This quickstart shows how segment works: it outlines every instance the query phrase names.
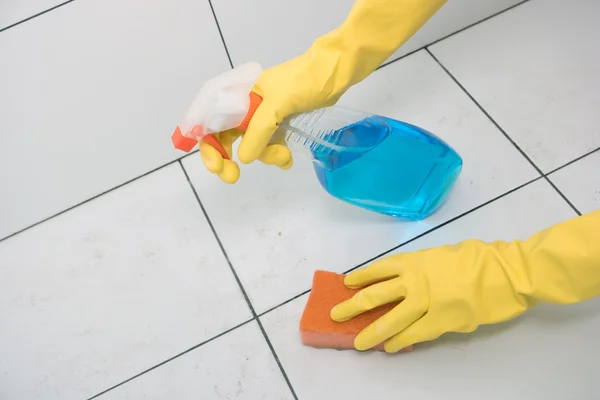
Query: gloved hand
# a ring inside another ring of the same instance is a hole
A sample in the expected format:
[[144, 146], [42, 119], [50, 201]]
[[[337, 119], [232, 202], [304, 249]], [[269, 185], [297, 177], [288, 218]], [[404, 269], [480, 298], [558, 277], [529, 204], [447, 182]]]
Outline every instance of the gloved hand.
[[[238, 149], [238, 159], [243, 163], [251, 163], [258, 159], [268, 164], [289, 168], [292, 162], [291, 154], [281, 140], [276, 147], [268, 146], [281, 121], [289, 115], [332, 105], [353, 85], [364, 79], [386, 60], [403, 44], [444, 4], [446, 0], [357, 0], [345, 22], [337, 29], [317, 39], [305, 54], [263, 72], [252, 91], [264, 98], [251, 120]], [[201, 154], [207, 168], [228, 182], [235, 182], [239, 176], [239, 168], [232, 162], [221, 162], [222, 157], [205, 146], [201, 146]], [[228, 142], [236, 140], [239, 135], [221, 134], [220, 140]]]
[[358, 288], [373, 284], [357, 293], [353, 298], [331, 309], [331, 318], [336, 321], [345, 321], [361, 313], [387, 303], [402, 300], [400, 304], [362, 331], [355, 339], [355, 349], [365, 350], [383, 342], [387, 352], [395, 352], [416, 343], [432, 340], [447, 332], [472, 332], [480, 325], [502, 322], [518, 316], [539, 302], [562, 304], [576, 303], [600, 295], [600, 209], [587, 215], [563, 223], [540, 232], [526, 241], [484, 243], [479, 241], [471, 240], [452, 246], [446, 246], [388, 257], [347, 275], [344, 282], [348, 287]]

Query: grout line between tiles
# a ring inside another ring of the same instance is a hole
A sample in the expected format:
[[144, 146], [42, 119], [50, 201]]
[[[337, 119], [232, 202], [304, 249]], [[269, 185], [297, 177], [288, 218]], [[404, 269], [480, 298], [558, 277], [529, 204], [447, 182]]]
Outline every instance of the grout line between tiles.
[[4, 31], [17, 26], [28, 21], [38, 17], [49, 12], [59, 8], [76, 0], [69, 0], [54, 6], [31, 16], [19, 21], [0, 29], [0, 33]]
[[550, 171], [550, 172], [546, 173], [547, 176], [549, 176], [585, 158], [592, 155], [597, 152], [600, 152], [600, 147], [596, 148], [596, 149], [592, 150], [585, 154], [576, 158], [576, 159], [572, 160], [565, 164]]
[[578, 215], [582, 215], [581, 213], [573, 204], [550, 180], [546, 175], [509, 135], [487, 111], [483, 107], [458, 80], [435, 56], [430, 50], [428, 46], [424, 49], [433, 59], [446, 73], [455, 83], [469, 98], [479, 109], [517, 150], [535, 169], [556, 191]]
[[420, 51], [428, 48], [426, 47], [432, 46], [442, 41], [460, 33], [482, 23], [513, 9], [517, 7], [530, 1], [531, 0], [524, 0], [519, 3], [513, 5], [507, 8], [497, 12], [483, 19], [478, 21], [471, 24], [434, 41], [417, 49], [410, 52], [399, 57], [384, 63], [376, 69], [381, 69], [402, 59]]
[[223, 45], [229, 62], [230, 66], [232, 69], [234, 68], [230, 54], [230, 53], [226, 44], [223, 33], [221, 28], [214, 8], [212, 2], [212, 0], [208, 0], [211, 10], [213, 16], [220, 36]]
[[0, 243], [3, 241], [15, 236], [38, 225], [48, 221], [69, 211], [80, 206], [85, 204], [113, 191], [120, 188], [148, 175], [161, 169], [177, 162], [182, 158], [186, 157], [187, 155], [180, 158], [173, 160], [162, 165], [124, 182], [116, 186], [102, 192], [78, 203], [48, 217], [23, 228], [4, 237], [0, 238]]
[[[474, 212], [511, 194], [527, 186], [544, 178], [543, 176], [539, 176], [504, 193], [456, 216], [422, 233], [383, 252], [378, 255], [367, 260], [343, 272], [344, 275], [374, 261], [417, 240], [454, 222]], [[258, 317], [261, 317], [290, 302], [310, 292], [312, 289], [308, 289], [277, 305], [261, 313]]]
[[563, 199], [576, 213], [579, 216], [583, 215], [582, 214], [576, 207], [567, 197], [550, 179], [548, 176], [544, 175], [544, 177], [546, 180], [554, 189]]
[[119, 387], [157, 368], [162, 366], [167, 363], [186, 354], [227, 334], [245, 325], [254, 320], [254, 318], [251, 318], [212, 337], [182, 352], [151, 367], [121, 382], [93, 396], [87, 399], [90, 400], [95, 399], [105, 394], [110, 391]]
[[540, 175], [540, 176], [544, 176], [544, 174], [541, 170], [531, 159], [520, 147], [504, 130], [479, 103], [466, 89], [434, 55], [427, 47], [425, 50], [456, 84], [469, 98], [479, 109], [505, 137], [519, 152], [536, 170]]
[[264, 311], [260, 314], [259, 313], [259, 318], [264, 316], [269, 313], [293, 301], [297, 299], [302, 296], [311, 292], [311, 289], [308, 289], [296, 295]]
[[295, 400], [299, 400], [286, 372], [264, 328], [260, 319], [257, 314], [243, 285], [217, 233], [207, 212], [202, 203], [196, 190], [187, 173], [183, 164], [179, 161], [180, 166], [197, 201], [223, 254], [232, 273], [240, 289], [253, 316], [256, 321], [277, 364], [283, 377], [287, 384]]

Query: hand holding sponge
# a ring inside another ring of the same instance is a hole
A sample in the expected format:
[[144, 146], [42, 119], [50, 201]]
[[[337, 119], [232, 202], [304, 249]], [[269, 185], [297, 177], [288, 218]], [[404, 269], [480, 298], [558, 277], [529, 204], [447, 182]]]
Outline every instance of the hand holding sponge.
[[[351, 297], [332, 307], [330, 314], [333, 321], [329, 323], [320, 313], [319, 319], [312, 317], [312, 321], [319, 321], [319, 330], [309, 324], [312, 310], [316, 303], [310, 299], [301, 322], [301, 329], [310, 345], [311, 332], [320, 332], [320, 344], [329, 347], [342, 347], [333, 344], [346, 343], [350, 335], [355, 335], [354, 347], [359, 350], [366, 350], [382, 344], [386, 352], [396, 352], [416, 343], [433, 340], [448, 332], [472, 332], [480, 325], [497, 323], [517, 317], [540, 302], [559, 304], [572, 304], [600, 295], [600, 210], [562, 223], [542, 231], [523, 241], [485, 243], [477, 240], [468, 240], [459, 244], [394, 255], [380, 260], [363, 269], [356, 270], [342, 279], [348, 290], [363, 288], [359, 291], [349, 291], [338, 297]], [[322, 309], [340, 301], [334, 299], [339, 289], [339, 281], [330, 280], [327, 287], [319, 287], [319, 271], [315, 276], [316, 296], [321, 298]], [[325, 337], [327, 329], [341, 338], [335, 343]]]

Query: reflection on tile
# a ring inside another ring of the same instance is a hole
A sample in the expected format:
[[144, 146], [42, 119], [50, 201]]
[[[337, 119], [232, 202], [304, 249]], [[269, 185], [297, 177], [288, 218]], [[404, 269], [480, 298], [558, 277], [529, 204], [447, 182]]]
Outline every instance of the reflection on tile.
[[220, 399], [291, 399], [292, 396], [270, 351], [264, 338], [255, 322], [251, 322], [140, 377], [99, 397], [99, 400], [136, 400], [141, 399], [154, 400], [175, 399], [179, 400]]
[[594, 128], [600, 124], [600, 76], [597, 72], [600, 65], [600, 48], [597, 44], [600, 28], [597, 21], [600, 10], [600, 3], [594, 0], [574, 0], [566, 7], [564, 1], [559, 0], [529, 1], [529, 2], [475, 27], [431, 47], [434, 54], [544, 172], [548, 172], [600, 146], [600, 130]]
[[2, 188], [0, 203], [0, 239], [168, 162], [183, 154], [173, 149], [170, 134], [203, 81], [230, 68], [208, 2], [188, 0], [164, 3], [139, 0], [79, 0], [0, 33], [0, 111], [0, 184]]
[[405, 120], [435, 132], [457, 149], [464, 159], [465, 167], [455, 191], [440, 211], [425, 221], [417, 223], [403, 222], [364, 211], [331, 198], [321, 189], [308, 160], [299, 156], [290, 172], [259, 165], [243, 166], [241, 180], [233, 186], [224, 185], [205, 171], [198, 154], [184, 159], [184, 164], [237, 271], [258, 312], [263, 311], [310, 287], [313, 270], [320, 268], [344, 271], [381, 253], [445, 221], [477, 206], [536, 177], [536, 172], [431, 58], [428, 54], [421, 52], [382, 69], [355, 88], [342, 99], [340, 104]]
[[[600, 362], [594, 351], [600, 331], [600, 300], [594, 300], [574, 307], [540, 306], [519, 319], [503, 324], [482, 327], [471, 335], [447, 334], [433, 343], [419, 345], [413, 353], [390, 355], [382, 353], [360, 353], [352, 351], [321, 350], [302, 346], [298, 331], [299, 320], [307, 299], [305, 295], [261, 317], [266, 330], [299, 398], [316, 399], [344, 398], [352, 399], [397, 397], [427, 399], [451, 398], [472, 399], [543, 398], [587, 398], [600, 389], [596, 375]], [[457, 242], [473, 237], [485, 240], [526, 238], [541, 229], [574, 216], [574, 212], [545, 181], [540, 180], [430, 234], [402, 249], [406, 251]]]
[[89, 397], [252, 317], [247, 306], [179, 165], [175, 164], [149, 175], [0, 243], [0, 322], [0, 391], [2, 399], [80, 399]]

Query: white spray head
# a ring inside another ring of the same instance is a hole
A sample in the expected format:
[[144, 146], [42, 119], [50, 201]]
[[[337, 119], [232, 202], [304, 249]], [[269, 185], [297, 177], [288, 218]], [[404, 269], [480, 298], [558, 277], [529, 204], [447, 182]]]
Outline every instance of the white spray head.
[[189, 151], [197, 141], [206, 135], [235, 128], [241, 124], [248, 112], [250, 104], [249, 93], [262, 72], [262, 68], [258, 63], [250, 62], [237, 67], [206, 82], [202, 87], [187, 110], [173, 135], [173, 142], [178, 149]]

